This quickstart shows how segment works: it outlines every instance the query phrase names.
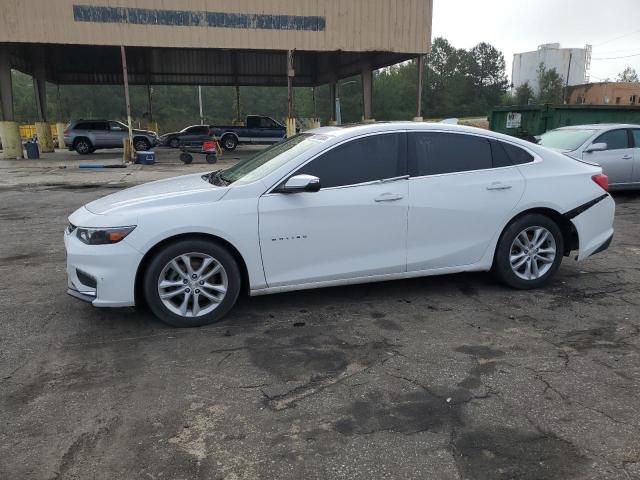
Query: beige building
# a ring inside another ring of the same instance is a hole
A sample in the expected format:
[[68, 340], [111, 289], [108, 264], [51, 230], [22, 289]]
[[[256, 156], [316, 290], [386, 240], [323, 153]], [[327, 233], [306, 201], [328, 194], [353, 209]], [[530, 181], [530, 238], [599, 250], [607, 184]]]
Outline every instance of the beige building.
[[[289, 117], [292, 117], [292, 88], [329, 84], [334, 120], [336, 116], [336, 87], [340, 79], [360, 75], [362, 83], [363, 120], [371, 119], [373, 70], [418, 57], [421, 67], [431, 45], [432, 0], [2, 0], [0, 19], [0, 108], [2, 115], [0, 130], [7, 157], [8, 137], [20, 139], [14, 117], [10, 69], [15, 69], [33, 76], [42, 133], [46, 135], [46, 84], [134, 84], [150, 86], [154, 84], [252, 86], [289, 86]], [[417, 117], [420, 117], [421, 74], [417, 79]], [[22, 155], [21, 147], [17, 146], [14, 153]]]
[[640, 106], [640, 83], [622, 82], [602, 82], [598, 83], [591, 83], [570, 87], [569, 96], [569, 104], [606, 105], [633, 105]]

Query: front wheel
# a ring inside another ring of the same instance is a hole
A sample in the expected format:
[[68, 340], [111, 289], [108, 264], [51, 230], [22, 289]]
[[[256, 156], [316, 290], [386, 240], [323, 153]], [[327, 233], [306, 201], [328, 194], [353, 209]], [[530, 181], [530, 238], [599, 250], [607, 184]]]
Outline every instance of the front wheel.
[[137, 138], [135, 139], [134, 140], [134, 149], [137, 151], [148, 151], [150, 147], [150, 142], [147, 140], [143, 138]]
[[180, 145], [180, 140], [177, 138], [175, 137], [170, 139], [168, 145], [172, 148], [178, 148]]
[[548, 217], [540, 214], [527, 214], [513, 221], [504, 231], [499, 241], [496, 251], [493, 269], [498, 278], [511, 287], [519, 289], [531, 289], [543, 286], [551, 280], [557, 271], [562, 261], [564, 246], [562, 234], [560, 229], [555, 222]]
[[240, 292], [241, 276], [237, 263], [231, 254], [223, 247], [215, 243], [204, 240], [180, 240], [168, 246], [155, 255], [146, 271], [144, 278], [144, 291], [147, 302], [154, 314], [164, 322], [175, 327], [195, 327], [210, 324], [221, 320], [234, 305]]

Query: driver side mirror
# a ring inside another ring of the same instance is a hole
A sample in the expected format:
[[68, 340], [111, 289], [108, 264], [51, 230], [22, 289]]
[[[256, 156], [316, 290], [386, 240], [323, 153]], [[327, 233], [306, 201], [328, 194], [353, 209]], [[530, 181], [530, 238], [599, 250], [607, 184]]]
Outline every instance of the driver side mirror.
[[290, 177], [286, 182], [278, 187], [274, 192], [287, 194], [305, 192], [316, 192], [320, 190], [321, 186], [319, 178], [311, 175], [302, 174]]
[[604, 151], [608, 149], [607, 143], [601, 142], [597, 143], [594, 143], [585, 149], [585, 153], [588, 153], [600, 151]]

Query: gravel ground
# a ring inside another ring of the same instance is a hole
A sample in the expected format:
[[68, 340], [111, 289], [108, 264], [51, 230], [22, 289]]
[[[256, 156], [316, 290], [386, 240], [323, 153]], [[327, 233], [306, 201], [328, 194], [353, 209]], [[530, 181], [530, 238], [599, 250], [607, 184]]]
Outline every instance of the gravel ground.
[[484, 274], [465, 274], [245, 298], [222, 324], [185, 331], [164, 326], [143, 309], [98, 310], [67, 296], [62, 235], [68, 213], [83, 204], [141, 179], [129, 177], [114, 184], [81, 182], [65, 168], [54, 181], [18, 181], [12, 169], [5, 167], [0, 195], [0, 322], [0, 479], [92, 478], [201, 479], [375, 479], [383, 478], [492, 479], [640, 479], [640, 292], [640, 195], [617, 194], [616, 236], [610, 249], [580, 264], [566, 258], [553, 285], [541, 291], [523, 292], [506, 289]]

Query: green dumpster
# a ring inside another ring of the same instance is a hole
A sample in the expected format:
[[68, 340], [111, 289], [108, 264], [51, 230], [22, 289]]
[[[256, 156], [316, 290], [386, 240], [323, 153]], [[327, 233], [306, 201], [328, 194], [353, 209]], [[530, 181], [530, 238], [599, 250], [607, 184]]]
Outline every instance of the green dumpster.
[[489, 126], [490, 130], [522, 138], [529, 139], [534, 136], [539, 135], [549, 130], [565, 126], [604, 123], [623, 123], [640, 124], [640, 107], [635, 106], [605, 105], [535, 105], [498, 107], [491, 111], [489, 118]]

